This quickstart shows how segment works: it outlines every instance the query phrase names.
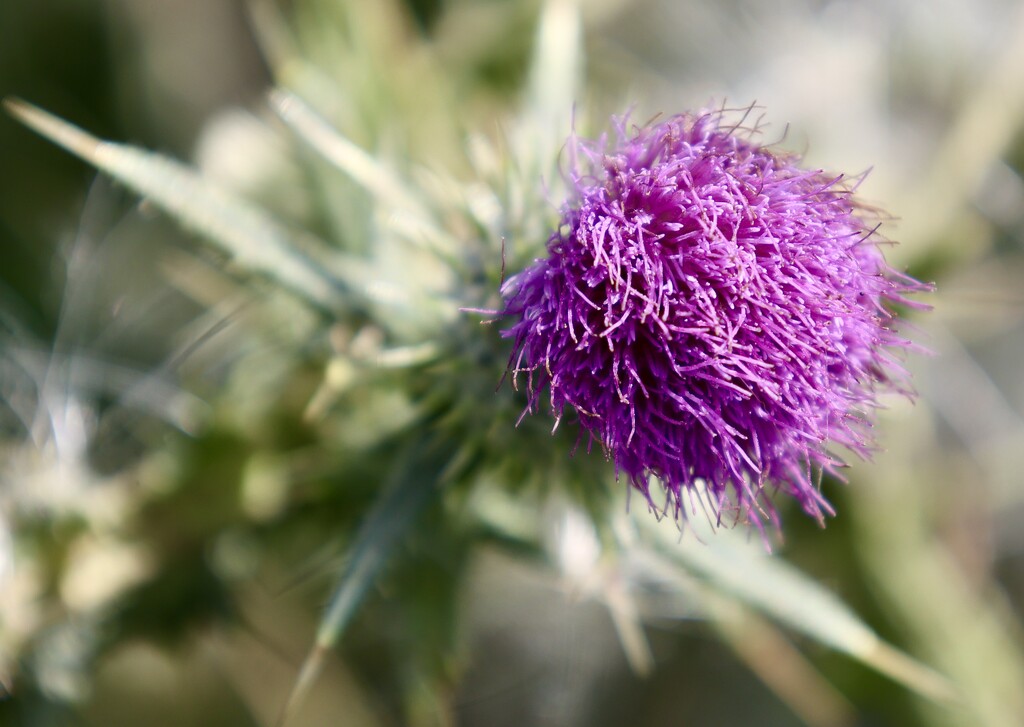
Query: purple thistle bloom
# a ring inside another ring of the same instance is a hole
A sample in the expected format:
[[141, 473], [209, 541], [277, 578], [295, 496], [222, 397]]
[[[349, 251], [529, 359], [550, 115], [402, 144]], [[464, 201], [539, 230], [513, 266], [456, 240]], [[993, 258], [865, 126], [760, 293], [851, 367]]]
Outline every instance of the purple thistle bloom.
[[[516, 320], [504, 334], [516, 343], [509, 366], [514, 384], [525, 373], [531, 413], [547, 389], [556, 426], [567, 410], [577, 412], [581, 428], [652, 503], [648, 476], [659, 478], [667, 494], [666, 510], [685, 518], [687, 499], [706, 504], [719, 524], [725, 514], [762, 524], [776, 519], [764, 488], [777, 488], [793, 496], [807, 513], [820, 520], [833, 511], [816, 486], [817, 472], [833, 472], [843, 463], [827, 449], [836, 444], [866, 458], [872, 448], [871, 420], [880, 392], [910, 392], [894, 351], [911, 345], [891, 329], [890, 303], [907, 303], [904, 294], [929, 288], [886, 266], [876, 228], [842, 177], [799, 168], [799, 159], [759, 145], [725, 122], [725, 111], [681, 116], [627, 132], [625, 119], [618, 122], [618, 144], [609, 152], [607, 142], [570, 141], [572, 199], [563, 208], [561, 225], [547, 243], [548, 255], [506, 282], [504, 314]], [[705, 499], [698, 496], [697, 483], [704, 482]]]

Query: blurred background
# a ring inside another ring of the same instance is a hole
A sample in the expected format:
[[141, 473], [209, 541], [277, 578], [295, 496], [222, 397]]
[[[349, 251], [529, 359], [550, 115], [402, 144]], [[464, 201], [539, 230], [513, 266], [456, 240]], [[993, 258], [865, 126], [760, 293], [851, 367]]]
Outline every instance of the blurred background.
[[[1010, 0], [580, 1], [584, 82], [574, 103], [587, 133], [628, 108], [636, 121], [719, 103], [764, 107], [765, 135], [804, 155], [807, 165], [867, 176], [859, 193], [893, 215], [884, 227], [890, 263], [938, 286], [930, 315], [912, 315], [913, 338], [931, 353], [910, 359], [920, 394], [915, 403], [893, 398], [878, 424], [884, 452], [824, 489], [838, 512], [824, 530], [784, 506], [784, 538], [774, 552], [837, 595], [882, 638], [949, 678], [960, 696], [953, 704], [926, 699], [857, 661], [701, 589], [647, 583], [637, 600], [652, 667], [647, 675], [614, 615], [615, 578], [581, 587], [573, 558], [592, 565], [603, 546], [588, 524], [574, 537], [573, 481], [590, 466], [603, 477], [587, 486], [619, 492], [602, 461], [531, 475], [471, 465], [462, 488], [409, 530], [292, 723], [304, 725], [639, 725], [867, 727], [1024, 724], [1024, 185], [1024, 5]], [[414, 448], [417, 410], [393, 390], [434, 396], [408, 371], [353, 392], [348, 363], [380, 343], [360, 316], [330, 325], [262, 279], [250, 279], [167, 217], [5, 115], [0, 115], [0, 689], [0, 723], [15, 725], [136, 725], [274, 725], [315, 635], [324, 604], [397, 445]], [[542, 4], [539, 0], [143, 0], [0, 0], [0, 95], [21, 97], [103, 138], [126, 142], [186, 161], [287, 224], [349, 251], [369, 254], [380, 229], [365, 191], [290, 136], [265, 97], [274, 85], [295, 89], [356, 143], [415, 181], [437, 168], [472, 191], [481, 167], [474, 140], [513, 128], [528, 87], [547, 71], [531, 67]], [[517, 405], [509, 393], [498, 423], [438, 417], [430, 426], [502, 429], [513, 461]], [[480, 387], [462, 395], [489, 398], [505, 362], [483, 359]], [[501, 264], [494, 260], [477, 296], [485, 305]], [[499, 170], [516, 148], [494, 143]]]

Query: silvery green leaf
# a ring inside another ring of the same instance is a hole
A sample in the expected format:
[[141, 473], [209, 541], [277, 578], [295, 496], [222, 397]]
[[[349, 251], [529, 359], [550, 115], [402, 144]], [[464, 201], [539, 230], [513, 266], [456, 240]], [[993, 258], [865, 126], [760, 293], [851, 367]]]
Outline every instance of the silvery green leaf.
[[636, 520], [656, 551], [715, 590], [743, 603], [787, 626], [821, 643], [856, 659], [925, 696], [937, 700], [949, 700], [955, 697], [954, 688], [946, 678], [886, 643], [845, 604], [836, 596], [808, 576], [784, 561], [767, 553], [759, 541], [748, 541], [735, 531], [713, 530], [694, 517], [686, 525], [698, 531], [697, 537], [681, 537], [673, 518], [640, 517]]
[[396, 543], [410, 528], [419, 514], [440, 491], [439, 477], [431, 475], [417, 458], [423, 447], [413, 445], [412, 450], [400, 455], [392, 475], [355, 536], [347, 563], [339, 578], [317, 630], [314, 644], [302, 666], [281, 717], [280, 724], [287, 724], [321, 672], [325, 658], [339, 641], [353, 616], [385, 566]]
[[537, 33], [535, 49], [530, 69], [529, 108], [533, 115], [540, 144], [535, 151], [535, 158], [541, 160], [554, 158], [555, 152], [566, 134], [572, 108], [577, 96], [582, 69], [582, 27], [579, 8], [575, 0], [550, 0], [544, 4]]
[[449, 259], [460, 244], [451, 235], [436, 224], [422, 196], [417, 194], [403, 179], [385, 164], [347, 138], [320, 116], [297, 96], [281, 89], [275, 89], [270, 94], [270, 103], [281, 118], [298, 136], [322, 157], [365, 189], [391, 213], [390, 229], [400, 234], [404, 238]]
[[380, 199], [393, 200], [396, 205], [418, 210], [420, 206], [419, 200], [407, 189], [401, 179], [372, 156], [332, 127], [296, 96], [284, 90], [274, 89], [269, 96], [272, 107], [291, 129], [326, 159]]
[[270, 278], [304, 299], [326, 310], [338, 311], [350, 304], [349, 289], [341, 280], [341, 260], [326, 260], [326, 253], [313, 248], [300, 250], [282, 227], [259, 209], [223, 189], [187, 166], [172, 159], [128, 145], [100, 140], [75, 126], [20, 100], [8, 99], [3, 102], [8, 112], [31, 128], [127, 186], [172, 216], [185, 226], [215, 243], [242, 267]]

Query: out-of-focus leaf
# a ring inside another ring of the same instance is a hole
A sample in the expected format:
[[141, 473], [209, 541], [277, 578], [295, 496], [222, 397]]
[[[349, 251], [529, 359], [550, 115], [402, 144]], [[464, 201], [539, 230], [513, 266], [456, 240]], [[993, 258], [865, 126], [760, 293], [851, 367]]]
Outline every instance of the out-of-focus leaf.
[[579, 87], [582, 70], [582, 25], [576, 0], [549, 0], [544, 6], [537, 33], [535, 48], [530, 70], [529, 107], [535, 119], [539, 145], [535, 150], [537, 160], [554, 159], [554, 152], [564, 137]]
[[321, 671], [327, 654], [337, 644], [358, 607], [384, 567], [395, 544], [439, 491], [439, 481], [417, 456], [424, 447], [413, 446], [397, 462], [391, 478], [355, 536], [348, 562], [332, 595], [317, 631], [315, 642], [300, 671], [278, 724], [288, 724]]
[[229, 193], [183, 164], [163, 156], [127, 145], [100, 140], [75, 126], [20, 100], [6, 99], [4, 105], [8, 112], [34, 130], [116, 179], [155, 204], [187, 227], [213, 241], [242, 267], [266, 276], [320, 308], [335, 312], [351, 304], [350, 290], [333, 269], [328, 270], [324, 262], [297, 248], [279, 224], [255, 207]]
[[947, 234], [963, 211], [969, 208], [975, 195], [980, 193], [981, 182], [1019, 135], [1024, 116], [1024, 84], [1020, 83], [1021, 69], [1024, 65], [1024, 6], [1020, 6], [1015, 17], [1007, 18], [1007, 25], [1013, 32], [998, 46], [999, 52], [988, 61], [988, 69], [970, 89], [970, 94], [958, 104], [959, 111], [939, 147], [931, 156], [930, 168], [924, 171], [928, 185], [906, 184], [899, 190], [905, 197], [900, 234], [901, 244], [893, 250], [892, 259], [899, 260], [922, 254], [923, 249], [945, 239], [958, 248], [964, 247], [956, 237]]
[[[660, 553], [700, 579], [713, 589], [740, 601], [825, 645], [847, 654], [925, 696], [938, 701], [955, 699], [956, 695], [953, 685], [943, 676], [886, 643], [839, 599], [809, 577], [784, 561], [766, 553], [759, 542], [745, 542], [736, 532], [719, 530], [699, 532], [699, 538], [681, 538], [672, 518], [638, 517], [637, 521]], [[687, 526], [704, 531], [696, 516]]]
[[388, 169], [378, 160], [345, 137], [319, 116], [295, 95], [279, 89], [271, 92], [270, 99], [272, 106], [290, 128], [327, 160], [343, 171], [378, 198], [412, 210], [420, 211], [420, 202], [405, 186], [403, 181]]
[[857, 721], [855, 708], [814, 667], [810, 662], [776, 626], [735, 601], [724, 602], [723, 596], [707, 593], [703, 597], [705, 607], [716, 630], [752, 672], [810, 727], [852, 727]]
[[322, 157], [343, 172], [372, 195], [376, 201], [390, 211], [389, 227], [403, 238], [441, 256], [449, 262], [458, 262], [456, 252], [461, 245], [453, 236], [436, 224], [422, 196], [417, 194], [403, 179], [385, 164], [345, 137], [299, 98], [286, 91], [278, 89], [270, 93], [270, 103], [281, 118], [298, 136]]

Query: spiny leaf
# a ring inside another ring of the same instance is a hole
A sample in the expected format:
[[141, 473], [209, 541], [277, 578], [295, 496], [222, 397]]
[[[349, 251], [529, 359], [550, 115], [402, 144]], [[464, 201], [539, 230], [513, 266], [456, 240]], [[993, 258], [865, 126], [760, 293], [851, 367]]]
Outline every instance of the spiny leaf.
[[398, 206], [403, 206], [412, 210], [420, 211], [420, 203], [397, 176], [361, 148], [333, 128], [296, 96], [283, 90], [277, 89], [270, 92], [269, 98], [272, 106], [285, 123], [328, 161], [347, 174], [379, 199], [391, 200]]
[[[758, 543], [744, 543], [734, 533], [725, 531], [702, 533], [700, 543], [693, 538], [680, 538], [674, 522], [669, 517], [658, 521], [649, 517], [637, 518], [642, 529], [651, 534], [654, 545], [661, 554], [700, 578], [709, 586], [838, 651], [845, 653], [930, 699], [943, 702], [956, 699], [955, 689], [945, 677], [886, 643], [839, 599], [816, 582], [784, 561], [766, 554]], [[688, 525], [699, 529], [698, 518], [693, 518]]]
[[850, 727], [856, 723], [856, 711], [853, 705], [825, 679], [809, 660], [774, 624], [735, 601], [718, 594], [707, 592], [702, 595], [704, 606], [716, 630], [729, 645], [737, 656], [809, 727]]
[[347, 175], [371, 194], [377, 201], [392, 212], [390, 227], [405, 238], [449, 259], [459, 247], [459, 242], [437, 224], [423, 198], [415, 193], [399, 175], [343, 135], [295, 95], [280, 89], [274, 89], [269, 96], [270, 104], [286, 124], [306, 143], [326, 160]]
[[538, 159], [550, 159], [564, 137], [572, 106], [576, 99], [583, 63], [581, 18], [576, 0], [549, 0], [544, 5], [537, 32], [536, 44], [530, 70], [529, 107], [536, 118], [537, 130], [544, 142], [538, 150]]
[[257, 208], [233, 195], [180, 162], [132, 146], [100, 140], [75, 126], [20, 100], [6, 98], [2, 104], [10, 114], [37, 132], [124, 184], [156, 205], [187, 227], [208, 238], [233, 257], [237, 263], [253, 272], [265, 275], [320, 308], [336, 312], [351, 304], [351, 288], [343, 283], [336, 270], [328, 271], [323, 260], [317, 262], [307, 253], [298, 249], [278, 223]]
[[338, 582], [319, 625], [313, 647], [304, 662], [277, 724], [286, 725], [295, 714], [322, 670], [326, 657], [338, 642], [363, 599], [383, 569], [395, 544], [409, 529], [418, 515], [439, 491], [439, 479], [421, 470], [423, 464], [418, 455], [424, 447], [414, 445], [397, 464], [390, 482], [384, 489], [356, 535], [349, 560]]

